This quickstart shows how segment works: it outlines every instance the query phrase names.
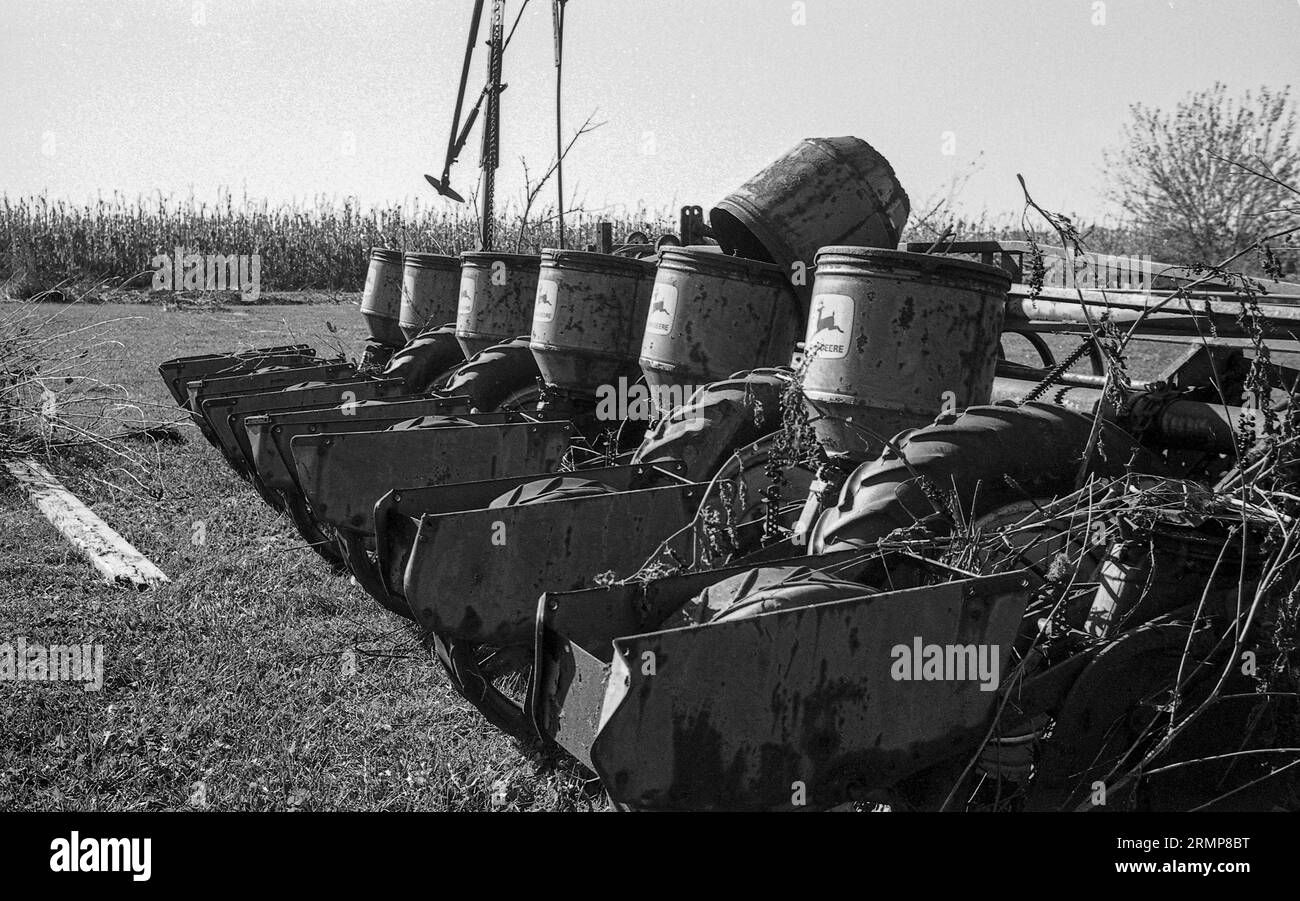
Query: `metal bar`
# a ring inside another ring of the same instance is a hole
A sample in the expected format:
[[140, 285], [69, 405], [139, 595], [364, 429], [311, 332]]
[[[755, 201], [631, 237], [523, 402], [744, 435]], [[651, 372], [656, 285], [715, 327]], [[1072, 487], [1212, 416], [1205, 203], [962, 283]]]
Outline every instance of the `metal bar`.
[[484, 4], [484, 0], [475, 0], [470, 29], [467, 42], [448, 145], [442, 182], [447, 183], [450, 169], [458, 153], [458, 137], [460, 133], [460, 121], [473, 53], [476, 42]]
[[558, 223], [558, 248], [565, 249], [564, 197], [563, 184], [562, 96], [563, 24], [565, 0], [552, 0], [555, 48], [556, 88], [556, 104], [555, 108], [556, 124], [556, 172], [558, 203], [557, 211]]

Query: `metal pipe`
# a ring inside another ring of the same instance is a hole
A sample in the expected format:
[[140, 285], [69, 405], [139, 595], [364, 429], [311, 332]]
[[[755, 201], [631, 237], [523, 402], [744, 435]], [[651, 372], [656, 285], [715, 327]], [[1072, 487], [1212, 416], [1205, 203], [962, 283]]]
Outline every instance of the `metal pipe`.
[[[1010, 318], [1049, 320], [1057, 317], [1062, 309], [1070, 308], [1078, 312], [1066, 321], [1083, 320], [1081, 308], [1085, 304], [1091, 309], [1108, 312], [1119, 322], [1121, 314], [1131, 321], [1144, 311], [1163, 303], [1168, 304], [1172, 293], [1122, 292], [1044, 287], [1035, 293], [1027, 284], [1013, 284], [1009, 293], [1008, 314]], [[1223, 299], [1222, 295], [1207, 296], [1193, 295], [1175, 306], [1166, 306], [1148, 316], [1148, 321], [1157, 317], [1188, 320], [1194, 316], [1209, 321], [1224, 322], [1234, 320], [1241, 312], [1241, 301]], [[1257, 298], [1261, 315], [1277, 324], [1300, 325], [1300, 303], [1293, 302], [1290, 296], [1275, 298], [1271, 294]]]
[[476, 42], [484, 4], [484, 0], [475, 0], [459, 86], [448, 145], [444, 175], [444, 181], [456, 156], [457, 140], [460, 133], [461, 116], [473, 53]]
[[[1250, 332], [1238, 323], [1238, 312], [1207, 315], [1160, 311], [1147, 316], [1142, 322], [1138, 335], [1168, 335], [1194, 338], [1213, 335], [1220, 338], [1250, 338]], [[1055, 331], [1060, 326], [1089, 327], [1089, 317], [1082, 304], [1063, 301], [1023, 300], [1012, 297], [1007, 301], [1006, 322], [1033, 331]], [[1263, 324], [1280, 332], [1273, 341], [1295, 341], [1300, 333], [1300, 316], [1291, 315], [1289, 311], [1280, 316], [1275, 314], [1275, 309], [1260, 304]], [[1139, 319], [1141, 311], [1089, 303], [1088, 310], [1095, 320], [1106, 314], [1110, 321], [1122, 327], [1130, 325]]]
[[565, 241], [564, 208], [563, 171], [562, 107], [563, 16], [566, 0], [553, 0], [552, 5], [554, 27], [556, 82], [556, 151], [557, 155], [556, 174], [558, 201], [557, 215], [558, 219], [558, 247], [563, 250], [566, 246]]

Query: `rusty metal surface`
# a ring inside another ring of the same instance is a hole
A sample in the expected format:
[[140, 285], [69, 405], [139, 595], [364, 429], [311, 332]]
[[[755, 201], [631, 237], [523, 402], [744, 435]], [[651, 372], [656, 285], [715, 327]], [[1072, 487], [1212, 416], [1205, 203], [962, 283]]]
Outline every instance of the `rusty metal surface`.
[[292, 438], [301, 434], [315, 434], [323, 432], [372, 431], [385, 429], [413, 417], [438, 414], [453, 415], [463, 413], [465, 406], [462, 398], [423, 398], [415, 400], [368, 401], [320, 410], [301, 410], [244, 417], [243, 422], [255, 467], [264, 484], [276, 490], [296, 490], [296, 478], [290, 444]]
[[300, 390], [290, 389], [272, 396], [271, 403], [259, 405], [253, 402], [256, 395], [239, 398], [230, 409], [228, 420], [242, 456], [256, 474], [255, 457], [245, 423], [249, 416], [285, 410], [308, 413], [320, 410], [332, 410], [341, 399], [346, 404], [388, 400], [404, 396], [404, 385], [399, 380], [383, 379], [370, 379], [353, 383], [336, 383]]
[[[589, 586], [598, 574], [610, 572], [623, 577], [637, 571], [666, 539], [670, 539], [692, 520], [703, 485], [684, 485], [577, 498], [553, 502], [422, 516], [405, 572], [403, 592], [420, 625], [464, 640], [498, 646], [532, 642], [536, 601], [543, 591], [570, 590]], [[672, 540], [678, 553], [683, 553], [690, 536], [682, 533]]]
[[406, 342], [399, 325], [403, 272], [403, 254], [398, 250], [375, 248], [371, 253], [366, 280], [362, 296], [360, 311], [368, 326], [371, 338], [379, 343], [392, 347], [400, 347]]
[[211, 426], [202, 413], [202, 402], [208, 398], [226, 395], [249, 394], [271, 391], [308, 381], [346, 380], [355, 377], [356, 369], [351, 363], [314, 361], [309, 365], [263, 369], [232, 376], [215, 376], [186, 382], [187, 401], [185, 405], [204, 437], [217, 448], [222, 449]]
[[317, 362], [315, 350], [306, 345], [288, 345], [279, 347], [262, 348], [242, 353], [197, 355], [172, 359], [161, 363], [158, 369], [170, 393], [178, 405], [186, 407], [188, 403], [187, 382], [223, 374], [230, 375], [262, 368], [271, 365], [308, 365]]
[[[848, 244], [894, 248], [909, 214], [910, 202], [887, 160], [859, 137], [806, 138], [723, 199], [710, 212], [710, 224], [723, 247], [744, 256], [776, 262], [787, 275], [798, 262], [811, 274], [815, 252], [824, 246]], [[808, 304], [811, 277], [798, 290], [802, 304]]]
[[[548, 592], [537, 602], [534, 675], [529, 687], [529, 707], [537, 733], [557, 743], [587, 767], [592, 768], [590, 750], [598, 729], [615, 637], [654, 630], [669, 616], [706, 588], [732, 576], [749, 571], [752, 563], [713, 570], [665, 577], [646, 582], [567, 592]], [[806, 556], [786, 556], [770, 561], [770, 565], [812, 566], [842, 578], [862, 568], [863, 555], [855, 551], [824, 555], [813, 560]]]
[[442, 413], [412, 417], [402, 420], [390, 428], [394, 431], [445, 428], [451, 425], [507, 425], [521, 423], [531, 423], [539, 421], [526, 414], [513, 411], [483, 413], [453, 414]]
[[460, 262], [458, 257], [427, 253], [405, 253], [401, 290], [399, 325], [403, 335], [408, 342], [426, 328], [455, 321], [460, 277]]
[[[1054, 244], [1035, 245], [1027, 241], [959, 240], [943, 243], [941, 250], [943, 255], [979, 256], [982, 262], [998, 264], [1012, 274], [1017, 282], [1023, 281], [1022, 274], [1026, 267], [1026, 258], [1039, 254], [1044, 265], [1044, 288], [1048, 290], [1081, 288], [1133, 293], [1152, 291], [1172, 291], [1198, 281], [1196, 295], [1233, 294], [1234, 288], [1224, 281], [1169, 263], [1088, 251], [1066, 250]], [[1261, 278], [1255, 280], [1265, 293], [1282, 302], [1300, 301], [1300, 284]], [[932, 252], [934, 241], [900, 243], [897, 249], [921, 253]], [[1072, 264], [1064, 265], [1068, 256]]]
[[[320, 411], [301, 411], [271, 418], [270, 450], [278, 455], [281, 464], [268, 464], [277, 472], [281, 471], [288, 476], [290, 489], [301, 492], [292, 450], [292, 440], [301, 435], [336, 434], [385, 431], [402, 426], [409, 428], [416, 422], [431, 424], [445, 421], [450, 415], [467, 424], [484, 425], [500, 425], [526, 422], [525, 418], [517, 414], [463, 414], [464, 398], [435, 398], [416, 401], [379, 402], [370, 406], [371, 417], [358, 421], [335, 409]], [[247, 431], [251, 437], [254, 431], [250, 427]]]
[[[426, 514], [445, 513], [486, 508], [492, 501], [504, 494], [547, 475], [542, 472], [499, 479], [453, 483], [423, 488], [408, 488], [391, 491], [378, 501], [374, 510], [375, 541], [379, 572], [388, 596], [401, 596], [404, 590], [402, 582], [420, 520]], [[637, 490], [677, 482], [673, 475], [679, 476], [685, 472], [685, 464], [680, 461], [661, 461], [654, 464], [637, 464], [583, 469], [574, 474], [608, 485], [617, 491]]]
[[374, 504], [390, 490], [409, 486], [416, 487], [520, 473], [554, 470], [569, 445], [569, 424], [561, 421], [502, 425], [480, 425], [336, 434], [301, 435], [290, 441], [299, 481], [316, 517], [342, 530], [371, 532]]
[[460, 415], [468, 413], [468, 398], [461, 396], [401, 395], [393, 399], [367, 400], [328, 409], [279, 411], [268, 415], [275, 425], [291, 425], [332, 422], [336, 419], [409, 419], [435, 411], [444, 415]]
[[[802, 784], [808, 808], [829, 807], [976, 748], [990, 722], [997, 696], [974, 681], [905, 681], [892, 678], [895, 646], [912, 647], [919, 636], [925, 644], [997, 646], [1002, 676], [1011, 669], [1010, 648], [1028, 600], [1029, 578], [1012, 573], [775, 612], [751, 618], [617, 639], [601, 725], [590, 756], [613, 800], [641, 809], [790, 809], [796, 784]], [[644, 662], [654, 661], [652, 676]]]
[[[1026, 323], [1043, 331], [1058, 331], [1069, 325], [1088, 326], [1090, 315], [1094, 320], [1104, 314], [1123, 329], [1142, 318], [1141, 335], [1181, 335], [1193, 339], [1212, 334], [1220, 338], [1249, 338], [1249, 329], [1239, 321], [1240, 302], [1232, 298], [1198, 295], [1169, 304], [1170, 294], [1080, 289], [1046, 288], [1036, 292], [1026, 285], [1013, 285], [1007, 303], [1007, 322]], [[1267, 295], [1257, 304], [1266, 325], [1287, 332], [1292, 331], [1300, 320], [1300, 304], [1290, 301], [1281, 303]], [[1156, 312], [1149, 311], [1160, 304], [1164, 305]]]
[[370, 401], [318, 410], [296, 410], [288, 414], [274, 413], [245, 416], [242, 421], [253, 464], [264, 485], [275, 490], [295, 490], [297, 474], [290, 468], [293, 464], [290, 442], [296, 435], [335, 432], [374, 431], [385, 429], [414, 416], [458, 413], [458, 409], [447, 409], [440, 399], [423, 399], [414, 401]]
[[260, 393], [278, 390], [297, 384], [313, 381], [341, 381], [355, 377], [356, 367], [352, 363], [331, 361], [314, 361], [307, 365], [258, 370], [230, 376], [214, 376], [187, 382], [188, 407], [196, 411], [200, 402], [208, 398], [229, 395]]
[[596, 772], [589, 751], [598, 732], [610, 668], [609, 662], [574, 641], [556, 640], [546, 646], [544, 669], [536, 670], [532, 686], [542, 700], [533, 707], [534, 726], [542, 736], [556, 743], [587, 769]]
[[397, 396], [402, 389], [400, 381], [380, 381], [372, 379], [318, 383], [309, 382], [274, 391], [248, 394], [223, 395], [202, 400], [200, 406], [203, 416], [211, 427], [224, 454], [237, 470], [252, 475], [256, 474], [247, 435], [241, 420], [243, 416], [283, 410], [304, 410], [312, 408], [328, 408], [350, 400], [365, 400]]
[[462, 254], [456, 325], [456, 335], [467, 357], [530, 332], [541, 257], [525, 254], [473, 252]]
[[1002, 270], [976, 263], [931, 255], [855, 247], [825, 247], [816, 255], [817, 270], [805, 341], [808, 362], [803, 393], [815, 409], [833, 414], [813, 424], [826, 450], [868, 460], [881, 452], [881, 440], [869, 436], [856, 426], [863, 419], [886, 440], [904, 429], [927, 425], [940, 412], [989, 402], [997, 361], [1009, 276]]
[[605, 254], [549, 249], [543, 251], [531, 329], [530, 347], [545, 381], [558, 387], [587, 392], [636, 371], [656, 270], [654, 261]]
[[666, 248], [661, 255], [638, 361], [649, 385], [657, 389], [675, 385], [699, 386], [726, 378], [733, 373], [761, 366], [788, 363], [802, 324], [794, 292], [784, 272], [774, 266], [697, 249]]
[[[403, 488], [394, 490], [385, 496], [383, 503], [391, 515], [417, 518], [426, 514], [481, 509], [503, 494], [551, 474], [545, 471], [507, 477], [449, 483], [422, 488]], [[658, 471], [680, 473], [685, 470], [681, 461], [661, 461], [654, 464], [633, 464], [575, 470], [572, 475], [606, 484], [617, 491], [637, 490], [676, 482], [670, 475], [660, 475]], [[479, 419], [472, 416], [463, 418]]]

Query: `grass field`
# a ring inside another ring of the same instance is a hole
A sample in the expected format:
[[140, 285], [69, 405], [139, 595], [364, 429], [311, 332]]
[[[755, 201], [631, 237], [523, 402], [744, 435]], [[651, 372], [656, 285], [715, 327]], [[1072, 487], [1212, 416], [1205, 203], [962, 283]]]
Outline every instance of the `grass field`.
[[[602, 809], [606, 805], [596, 784], [570, 764], [525, 751], [491, 728], [453, 692], [410, 632], [345, 577], [336, 576], [189, 425], [183, 443], [140, 446], [156, 456], [157, 498], [101, 469], [86, 469], [67, 456], [51, 464], [68, 488], [170, 576], [171, 584], [143, 594], [104, 585], [7, 479], [0, 479], [0, 644], [25, 637], [29, 644], [103, 644], [104, 687], [87, 693], [77, 684], [0, 682], [0, 809], [83, 810], [379, 810]], [[99, 377], [123, 385], [148, 419], [180, 419], [155, 370], [158, 361], [185, 354], [297, 340], [357, 353], [365, 333], [355, 305], [252, 306], [196, 312], [137, 305], [76, 306], [59, 318], [66, 327], [97, 321], [122, 344], [112, 361], [99, 367]], [[200, 521], [205, 541], [194, 543]], [[124, 421], [140, 415], [124, 407]]]

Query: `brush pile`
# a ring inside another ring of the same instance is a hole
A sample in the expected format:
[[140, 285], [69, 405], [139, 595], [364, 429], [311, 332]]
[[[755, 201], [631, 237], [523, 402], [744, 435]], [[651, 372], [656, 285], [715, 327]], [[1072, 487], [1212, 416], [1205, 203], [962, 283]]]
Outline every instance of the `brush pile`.
[[147, 419], [138, 401], [129, 397], [126, 389], [102, 376], [120, 344], [106, 337], [117, 318], [78, 326], [67, 322], [66, 307], [51, 309], [38, 294], [28, 300], [0, 305], [0, 461], [30, 456], [48, 459], [62, 455], [75, 457], [80, 464], [95, 467], [101, 477], [157, 494], [149, 484], [155, 462], [133, 443], [140, 437], [150, 442], [180, 440], [175, 428]]

